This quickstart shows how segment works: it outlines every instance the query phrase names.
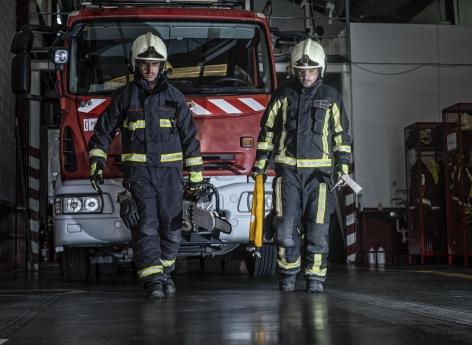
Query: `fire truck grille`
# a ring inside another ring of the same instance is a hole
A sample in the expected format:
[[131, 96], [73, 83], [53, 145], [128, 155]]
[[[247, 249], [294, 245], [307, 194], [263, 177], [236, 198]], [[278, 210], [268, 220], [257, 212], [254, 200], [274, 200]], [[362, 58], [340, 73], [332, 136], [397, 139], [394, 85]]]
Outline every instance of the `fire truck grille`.
[[204, 166], [204, 170], [237, 170], [241, 169], [237, 166], [236, 154], [204, 154], [202, 155]]
[[65, 127], [63, 134], [63, 155], [64, 169], [69, 172], [73, 172], [77, 170], [77, 163], [74, 146], [72, 129], [69, 127]]

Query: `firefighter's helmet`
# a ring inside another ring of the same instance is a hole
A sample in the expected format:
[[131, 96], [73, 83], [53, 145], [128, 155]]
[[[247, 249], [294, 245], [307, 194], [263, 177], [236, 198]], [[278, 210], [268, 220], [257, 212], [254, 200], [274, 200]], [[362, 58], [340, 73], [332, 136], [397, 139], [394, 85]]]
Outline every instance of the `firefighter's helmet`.
[[324, 50], [320, 43], [310, 38], [307, 39], [296, 44], [291, 53], [291, 64], [292, 68], [297, 69], [302, 69], [321, 68], [320, 75], [323, 76], [326, 68], [326, 58]]
[[149, 32], [136, 38], [132, 45], [131, 52], [131, 63], [134, 68], [136, 60], [156, 61], [165, 62], [167, 59], [167, 49], [162, 39], [150, 32]]

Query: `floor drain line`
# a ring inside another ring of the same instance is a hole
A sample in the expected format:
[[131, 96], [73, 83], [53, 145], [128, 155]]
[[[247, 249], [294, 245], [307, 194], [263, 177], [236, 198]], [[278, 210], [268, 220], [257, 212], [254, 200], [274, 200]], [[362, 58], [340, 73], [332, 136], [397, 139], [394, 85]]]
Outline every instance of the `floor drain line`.
[[0, 337], [10, 337], [19, 329], [25, 326], [39, 314], [60, 297], [57, 295], [36, 296], [32, 295], [25, 301], [11, 305], [7, 308], [2, 308], [2, 319], [0, 323]]
[[446, 322], [450, 322], [460, 324], [466, 326], [472, 326], [472, 313], [465, 312], [446, 308], [431, 306], [419, 303], [395, 301], [389, 299], [369, 296], [362, 294], [344, 292], [337, 290], [331, 290], [337, 297], [374, 306], [400, 311]]

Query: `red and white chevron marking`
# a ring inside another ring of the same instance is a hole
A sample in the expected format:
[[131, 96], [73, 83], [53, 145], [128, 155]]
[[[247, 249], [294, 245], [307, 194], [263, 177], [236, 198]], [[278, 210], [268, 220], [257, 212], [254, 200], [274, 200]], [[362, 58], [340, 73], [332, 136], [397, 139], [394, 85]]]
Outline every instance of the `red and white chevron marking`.
[[35, 147], [32, 143], [29, 147], [29, 180], [28, 197], [29, 219], [29, 228], [31, 241], [30, 243], [32, 259], [32, 267], [28, 267], [30, 271], [39, 271], [39, 243], [40, 199], [40, 152], [39, 147]]
[[356, 204], [355, 200], [356, 196], [349, 188], [345, 188], [345, 218], [346, 232], [345, 230], [346, 238], [346, 253], [347, 263], [350, 264], [356, 263], [358, 248], [357, 244], [356, 213]]
[[203, 115], [235, 115], [264, 111], [266, 106], [262, 104], [254, 98], [248, 97], [242, 97], [240, 98], [215, 98], [192, 100], [188, 103], [190, 108], [194, 115], [200, 116]]
[[[210, 115], [230, 115], [234, 116], [237, 115], [257, 112], [264, 111], [266, 107], [264, 98], [258, 97], [236, 97], [214, 98], [208, 98], [204, 98], [192, 99], [188, 101], [189, 108], [195, 116]], [[77, 108], [77, 111], [83, 113], [95, 113], [104, 110], [104, 103], [107, 99], [99, 99], [91, 98], [86, 101]]]

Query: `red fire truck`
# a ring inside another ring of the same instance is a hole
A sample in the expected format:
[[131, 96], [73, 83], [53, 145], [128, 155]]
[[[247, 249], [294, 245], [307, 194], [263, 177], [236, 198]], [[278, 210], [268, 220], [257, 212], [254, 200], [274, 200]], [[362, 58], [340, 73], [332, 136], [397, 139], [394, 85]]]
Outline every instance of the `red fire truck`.
[[[88, 277], [90, 263], [106, 263], [115, 264], [132, 259], [130, 230], [120, 221], [117, 194], [122, 190], [120, 166], [120, 133], [116, 135], [109, 152], [102, 195], [96, 194], [90, 185], [87, 146], [97, 119], [110, 103], [111, 92], [134, 78], [129, 68], [130, 58], [129, 53], [133, 40], [143, 33], [152, 32], [161, 36], [168, 48], [168, 62], [165, 67], [171, 83], [185, 94], [196, 123], [204, 162], [204, 175], [207, 182], [213, 186], [206, 195], [190, 205], [211, 214], [216, 220], [223, 219], [231, 225], [223, 231], [199, 227], [191, 217], [186, 217], [181, 255], [190, 256], [229, 258], [232, 251], [248, 242], [248, 234], [253, 183], [248, 176], [254, 160], [260, 118], [276, 85], [275, 65], [268, 22], [263, 14], [235, 7], [238, 3], [234, 1], [169, 1], [131, 0], [119, 1], [83, 1], [79, 10], [69, 13], [64, 32], [59, 32], [51, 54], [55, 69], [55, 81], [61, 116], [60, 125], [60, 175], [54, 186], [54, 245], [62, 258], [62, 269], [65, 280], [79, 280]], [[275, 249], [269, 245], [264, 248], [261, 259], [248, 258], [248, 270], [254, 274], [266, 274], [273, 270], [275, 263]], [[18, 53], [12, 69], [27, 69], [28, 58]], [[21, 84], [25, 78], [18, 78], [15, 93], [25, 92], [28, 87]], [[25, 32], [19, 32], [15, 38], [26, 51]], [[267, 181], [266, 208], [270, 208], [270, 185]], [[226, 265], [219, 258], [218, 265]]]

